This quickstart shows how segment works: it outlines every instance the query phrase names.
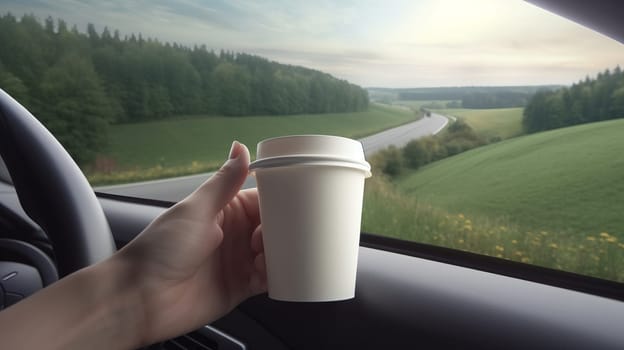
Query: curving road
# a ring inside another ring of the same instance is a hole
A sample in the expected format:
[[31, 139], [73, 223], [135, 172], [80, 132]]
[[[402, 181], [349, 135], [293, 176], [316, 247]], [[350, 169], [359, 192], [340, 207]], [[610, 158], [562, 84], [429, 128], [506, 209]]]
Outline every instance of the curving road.
[[[179, 201], [190, 193], [202, 183], [210, 177], [212, 173], [200, 174], [166, 179], [118, 185], [95, 187], [96, 191], [121, 195], [169, 201]], [[419, 120], [377, 133], [361, 139], [364, 151], [367, 157], [380, 150], [389, 146], [403, 147], [411, 140], [438, 133], [447, 125], [448, 119], [444, 116], [432, 113], [430, 117], [426, 117]], [[255, 187], [255, 181], [254, 177], [249, 177], [245, 183], [244, 188]]]
[[435, 135], [447, 125], [448, 121], [447, 117], [433, 113], [432, 112], [430, 117], [426, 117], [419, 120], [377, 133], [364, 138], [360, 139], [366, 156], [370, 156], [380, 150], [393, 145], [397, 147], [404, 147], [409, 141], [430, 135]]

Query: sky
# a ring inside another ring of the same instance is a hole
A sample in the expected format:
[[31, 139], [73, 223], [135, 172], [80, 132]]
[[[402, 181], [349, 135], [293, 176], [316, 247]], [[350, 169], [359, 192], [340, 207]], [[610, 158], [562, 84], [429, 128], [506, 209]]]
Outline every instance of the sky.
[[87, 23], [93, 23], [97, 29], [118, 29], [123, 36], [133, 33], [190, 46], [203, 44], [216, 51], [222, 49], [259, 55], [275, 61], [317, 69], [366, 87], [406, 87], [571, 84], [607, 68], [624, 67], [624, 44], [520, 0], [376, 0], [316, 1], [280, 0], [263, 1], [241, 0], [190, 0], [172, 1], [160, 0], [114, 1], [98, 0], [0, 0], [0, 13], [11, 12], [14, 16], [32, 12], [42, 20], [49, 16], [61, 19], [85, 32]]

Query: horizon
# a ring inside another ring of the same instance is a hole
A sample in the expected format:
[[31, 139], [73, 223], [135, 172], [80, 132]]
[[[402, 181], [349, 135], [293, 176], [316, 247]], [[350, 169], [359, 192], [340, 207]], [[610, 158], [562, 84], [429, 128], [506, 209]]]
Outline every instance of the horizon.
[[[459, 85], [437, 86], [431, 86], [409, 87], [396, 87], [374, 86], [362, 86], [362, 88], [367, 89], [387, 89], [398, 90], [421, 89], [426, 89], [449, 88], [479, 88], [483, 87], [488, 88], [509, 88], [532, 87], [566, 87], [578, 83], [578, 81], [569, 85], [559, 84], [548, 84], [520, 85]], [[583, 82], [584, 79], [578, 80]], [[594, 78], [593, 76], [589, 76], [590, 78]]]
[[216, 52], [223, 50], [256, 55], [276, 62], [318, 70], [367, 88], [415, 88], [489, 86], [535, 86], [552, 85], [569, 86], [606, 70], [624, 65], [624, 45], [603, 35], [523, 1], [476, 0], [468, 4], [462, 1], [392, 1], [380, 6], [374, 1], [309, 4], [292, 2], [286, 6], [278, 0], [269, 1], [261, 5], [248, 0], [228, 1], [187, 0], [171, 3], [166, 1], [136, 2], [111, 1], [105, 3], [75, 0], [49, 2], [42, 0], [7, 0], [3, 7], [4, 14], [10, 13], [19, 18], [24, 14], [33, 14], [42, 22], [48, 17], [64, 20], [70, 28], [74, 25], [84, 34], [88, 23], [92, 23], [100, 34], [105, 26], [112, 32], [119, 30], [121, 37], [135, 35], [190, 47], [203, 45]]

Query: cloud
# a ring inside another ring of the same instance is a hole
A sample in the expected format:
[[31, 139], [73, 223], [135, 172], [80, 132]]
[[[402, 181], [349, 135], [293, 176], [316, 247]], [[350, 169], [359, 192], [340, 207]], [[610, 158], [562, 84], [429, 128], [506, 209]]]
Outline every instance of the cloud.
[[477, 0], [423, 0], [419, 1], [397, 0], [302, 1], [276, 0], [259, 2], [250, 0], [152, 0], [123, 1], [67, 0], [48, 1], [38, 0], [3, 0], [3, 10], [16, 14], [33, 13], [43, 19], [48, 16], [59, 17], [83, 30], [92, 22], [100, 31], [105, 25], [126, 35], [138, 33], [164, 41], [181, 43], [186, 45], [203, 44], [216, 50], [224, 49], [257, 54], [283, 63], [300, 65], [322, 70], [341, 78], [365, 85], [399, 86], [568, 83], [617, 64], [624, 65], [624, 46], [590, 30], [521, 1]]

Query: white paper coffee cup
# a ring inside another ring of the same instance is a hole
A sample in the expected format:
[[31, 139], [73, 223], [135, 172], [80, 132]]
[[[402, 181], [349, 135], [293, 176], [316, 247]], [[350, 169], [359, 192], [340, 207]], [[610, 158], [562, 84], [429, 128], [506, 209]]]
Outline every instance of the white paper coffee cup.
[[257, 160], [250, 165], [250, 170], [255, 173], [259, 195], [260, 211], [266, 260], [269, 297], [276, 300], [289, 301], [334, 301], [354, 298], [364, 185], [365, 178], [370, 177], [370, 166], [365, 160], [361, 142], [337, 136], [311, 135], [296, 135], [269, 139], [259, 142], [257, 149]]

